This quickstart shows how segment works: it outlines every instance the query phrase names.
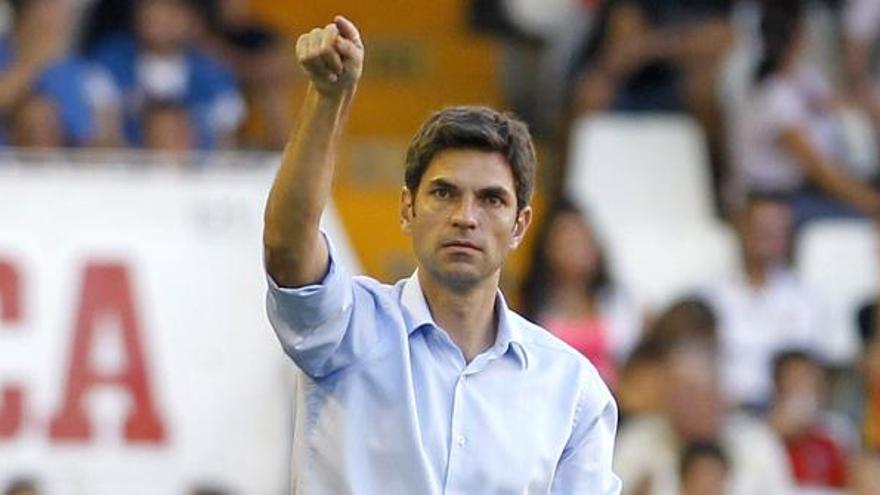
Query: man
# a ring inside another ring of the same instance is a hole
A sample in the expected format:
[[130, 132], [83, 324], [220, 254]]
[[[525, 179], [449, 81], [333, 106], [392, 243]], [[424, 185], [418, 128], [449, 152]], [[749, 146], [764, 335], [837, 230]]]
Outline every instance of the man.
[[720, 280], [714, 280], [701, 290], [701, 294], [717, 313], [719, 322], [719, 337], [722, 362], [722, 378], [727, 398], [734, 404], [761, 411], [769, 407], [773, 394], [772, 365], [774, 356], [783, 351], [793, 349], [809, 350], [821, 357], [823, 353], [824, 300], [798, 277], [789, 261], [793, 224], [793, 211], [783, 196], [756, 193], [749, 197], [737, 220], [742, 257], [742, 271]]
[[520, 244], [533, 216], [529, 205], [536, 157], [524, 124], [486, 108], [452, 108], [433, 115], [417, 134], [407, 153], [406, 185], [401, 195], [401, 224], [411, 237], [419, 267], [413, 276], [390, 287], [365, 277], [350, 277], [335, 261], [332, 245], [319, 232], [319, 220], [330, 193], [336, 145], [362, 70], [363, 45], [355, 25], [340, 16], [333, 23], [299, 37], [297, 57], [311, 80], [297, 130], [292, 136], [268, 199], [264, 230], [265, 262], [269, 276], [268, 313], [283, 348], [298, 366], [293, 452], [293, 494], [437, 494], [540, 493], [618, 495], [621, 484], [610, 468], [617, 413], [614, 401], [593, 367], [574, 350], [509, 310], [497, 288], [501, 267], [508, 252]]
[[244, 106], [234, 74], [223, 62], [196, 46], [193, 38], [197, 24], [195, 7], [185, 0], [136, 0], [133, 13], [134, 31], [110, 34], [95, 46], [91, 54], [94, 61], [108, 71], [118, 91], [122, 94], [125, 136], [130, 145], [143, 146], [146, 138], [142, 118], [146, 103], [157, 100], [173, 102], [184, 107], [191, 115], [198, 149], [211, 149], [228, 147], [234, 144], [236, 131], [244, 115]]

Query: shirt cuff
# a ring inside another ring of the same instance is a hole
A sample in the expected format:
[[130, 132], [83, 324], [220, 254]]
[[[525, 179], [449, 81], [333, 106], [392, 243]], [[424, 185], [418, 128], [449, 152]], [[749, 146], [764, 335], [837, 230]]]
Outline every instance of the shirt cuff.
[[274, 321], [285, 321], [289, 327], [303, 330], [318, 327], [347, 308], [351, 303], [351, 278], [343, 267], [336, 262], [336, 250], [326, 233], [320, 232], [326, 243], [329, 257], [327, 271], [322, 279], [317, 283], [295, 288], [281, 287], [267, 272], [268, 294], [268, 307], [270, 318]]

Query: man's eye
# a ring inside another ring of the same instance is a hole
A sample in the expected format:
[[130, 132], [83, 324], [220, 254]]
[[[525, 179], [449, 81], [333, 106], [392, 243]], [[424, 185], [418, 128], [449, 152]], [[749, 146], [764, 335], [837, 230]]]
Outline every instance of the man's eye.
[[440, 199], [445, 199], [449, 197], [450, 195], [450, 191], [446, 189], [436, 189], [432, 192], [434, 196]]
[[494, 207], [499, 207], [503, 205], [504, 203], [502, 199], [497, 196], [488, 196], [485, 201], [491, 206]]

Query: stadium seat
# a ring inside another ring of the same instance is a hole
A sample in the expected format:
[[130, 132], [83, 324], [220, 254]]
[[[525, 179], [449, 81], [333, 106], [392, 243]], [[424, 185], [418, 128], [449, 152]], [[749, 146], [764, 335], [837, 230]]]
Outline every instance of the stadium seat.
[[697, 288], [730, 274], [737, 265], [738, 247], [733, 231], [720, 223], [712, 227], [684, 230], [675, 230], [651, 228], [633, 229], [624, 235], [607, 239], [609, 266], [614, 278], [636, 294], [641, 301], [655, 308], [665, 307], [677, 298], [691, 294]]
[[607, 248], [612, 274], [651, 304], [662, 305], [700, 284], [730, 271], [736, 263], [736, 242], [734, 234], [714, 217], [707, 153], [703, 133], [696, 123], [688, 117], [671, 115], [617, 115], [584, 118], [575, 124], [573, 131], [566, 193], [586, 211]]
[[568, 193], [579, 200], [601, 225], [603, 231], [647, 224], [668, 226], [672, 228], [702, 226], [714, 223], [714, 219], [706, 144], [702, 130], [691, 118], [677, 115], [632, 115], [611, 114], [584, 118], [574, 125], [567, 183]]
[[870, 298], [879, 288], [878, 256], [880, 256], [875, 229], [870, 222], [855, 220], [824, 220], [807, 225], [797, 240], [797, 254], [796, 265], [802, 277], [819, 291], [828, 303], [828, 342], [829, 356], [836, 364], [850, 363], [857, 353], [859, 345], [855, 327], [855, 314], [859, 306]]

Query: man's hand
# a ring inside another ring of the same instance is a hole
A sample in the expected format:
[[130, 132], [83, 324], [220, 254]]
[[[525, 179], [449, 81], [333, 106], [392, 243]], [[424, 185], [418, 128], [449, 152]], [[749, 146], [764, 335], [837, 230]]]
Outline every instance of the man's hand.
[[322, 28], [316, 28], [298, 38], [296, 47], [297, 59], [318, 92], [324, 96], [339, 97], [354, 90], [362, 72], [364, 53], [364, 47], [356, 26], [343, 16], [335, 16], [334, 22]]

